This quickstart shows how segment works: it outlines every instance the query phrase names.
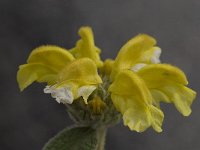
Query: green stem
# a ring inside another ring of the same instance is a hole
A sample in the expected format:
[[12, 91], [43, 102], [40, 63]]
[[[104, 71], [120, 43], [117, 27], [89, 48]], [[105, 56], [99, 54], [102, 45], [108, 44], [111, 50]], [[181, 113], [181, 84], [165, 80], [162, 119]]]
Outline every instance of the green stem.
[[104, 150], [105, 144], [106, 135], [107, 129], [106, 127], [99, 127], [101, 128], [97, 129], [97, 141], [98, 139], [97, 149], [95, 150]]

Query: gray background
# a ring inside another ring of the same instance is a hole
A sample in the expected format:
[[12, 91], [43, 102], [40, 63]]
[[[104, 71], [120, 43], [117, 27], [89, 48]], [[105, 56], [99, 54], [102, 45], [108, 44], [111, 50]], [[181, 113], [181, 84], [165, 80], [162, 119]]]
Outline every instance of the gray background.
[[[163, 50], [161, 58], [163, 62], [174, 64], [184, 70], [187, 75], [190, 82], [190, 86], [198, 92], [200, 89], [199, 71], [200, 59], [200, 0], [108, 0], [92, 1], [79, 0], [0, 0], [0, 85], [0, 150], [36, 150], [40, 149], [48, 139], [66, 126], [72, 124], [68, 117], [64, 106], [58, 104], [48, 95], [43, 94], [44, 85], [38, 84], [34, 84], [22, 93], [20, 93], [16, 82], [16, 74], [18, 65], [24, 63], [32, 49], [43, 44], [54, 44], [68, 48], [72, 48], [78, 38], [77, 31], [80, 26], [85, 25], [89, 25], [93, 27], [96, 43], [102, 50], [102, 56], [104, 59], [108, 57], [114, 58], [122, 45], [130, 38], [139, 33], [147, 33], [153, 36], [158, 40], [158, 44]], [[129, 129], [120, 124], [109, 130], [107, 137], [106, 150], [113, 150], [200, 150], [200, 105], [198, 97], [193, 105], [193, 112], [191, 116], [187, 118], [182, 117], [175, 109], [172, 105], [163, 105], [163, 109], [165, 113], [165, 119], [163, 127], [164, 131], [160, 134], [156, 133], [151, 129], [141, 134], [129, 131]]]

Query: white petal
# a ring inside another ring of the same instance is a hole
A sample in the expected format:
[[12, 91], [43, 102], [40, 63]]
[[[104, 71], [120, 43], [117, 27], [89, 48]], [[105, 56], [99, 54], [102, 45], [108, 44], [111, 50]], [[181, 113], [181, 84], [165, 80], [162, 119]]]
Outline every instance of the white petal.
[[51, 93], [52, 90], [51, 90], [50, 86], [46, 86], [44, 89], [44, 93]]
[[139, 63], [137, 64], [136, 64], [132, 67], [131, 68], [132, 71], [137, 72], [142, 68], [147, 65], [144, 63]]
[[46, 86], [45, 90], [44, 88], [44, 93], [51, 93], [51, 96], [56, 99], [57, 102], [60, 103], [66, 104], [66, 103], [70, 104], [72, 103], [74, 99], [73, 94], [70, 89], [69, 87], [56, 88], [53, 86], [49, 87], [51, 86]]
[[159, 58], [161, 54], [161, 49], [159, 48], [155, 50], [154, 53], [151, 58], [151, 62], [156, 64], [159, 63], [160, 63], [160, 59]]
[[96, 88], [96, 86], [83, 86], [79, 88], [78, 91], [78, 97], [81, 97], [82, 96], [84, 100], [84, 101], [87, 105], [87, 100], [88, 98], [91, 94]]

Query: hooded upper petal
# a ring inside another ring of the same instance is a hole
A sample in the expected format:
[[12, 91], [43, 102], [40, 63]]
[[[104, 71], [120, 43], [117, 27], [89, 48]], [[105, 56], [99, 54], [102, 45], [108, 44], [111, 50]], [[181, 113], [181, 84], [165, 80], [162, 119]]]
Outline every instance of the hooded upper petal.
[[161, 110], [152, 105], [153, 101], [152, 102], [152, 97], [150, 92], [146, 86], [144, 82], [138, 75], [133, 72], [129, 70], [124, 70], [119, 73], [114, 81], [111, 85], [109, 89], [114, 106], [115, 105], [116, 109], [122, 113], [124, 122], [125, 125], [129, 126], [130, 129], [139, 132], [145, 131], [148, 127], [152, 126], [156, 131], [160, 132], [162, 131], [161, 127], [164, 115], [163, 114]]
[[26, 64], [20, 66], [18, 71], [17, 74], [17, 79], [20, 89], [22, 90], [24, 89], [35, 81], [40, 82], [46, 82], [50, 85], [55, 83], [57, 79], [57, 75], [59, 71], [63, 69], [68, 63], [74, 60], [74, 58], [69, 52], [62, 48], [56, 46], [52, 46], [48, 45], [49, 46], [42, 46], [37, 48], [33, 50], [28, 59]]
[[69, 51], [76, 57], [74, 58], [81, 58], [86, 57], [91, 59], [95, 62], [98, 67], [100, 67], [104, 64], [103, 63], [101, 60], [99, 55], [100, 55], [101, 50], [97, 47], [95, 46], [93, 34], [92, 29], [89, 27], [81, 27], [78, 32], [81, 37], [81, 38], [76, 44], [75, 48], [73, 48]]
[[64, 68], [63, 69], [59, 74], [58, 81], [60, 83], [68, 81], [78, 82], [80, 85], [85, 84], [97, 84], [102, 83], [102, 81], [99, 75], [98, 76], [97, 68], [95, 64], [91, 59], [87, 58], [80, 58], [82, 59], [77, 59], [74, 61], [73, 61], [68, 65]]
[[113, 66], [113, 69], [111, 74], [111, 78], [114, 79], [118, 72], [122, 71], [120, 70], [128, 69], [132, 68], [135, 64], [140, 63], [151, 63], [158, 62], [158, 60], [157, 60], [160, 54], [160, 50], [158, 47], [154, 47], [155, 43], [156, 45], [156, 40], [152, 37], [148, 35], [144, 34], [140, 34], [133, 38], [124, 45], [119, 52], [115, 60], [115, 62]]
[[50, 66], [59, 72], [61, 70], [70, 62], [74, 60], [75, 60], [74, 56], [68, 51], [66, 49], [56, 46], [51, 45], [47, 45], [45, 46], [41, 46], [33, 50], [29, 56], [27, 62], [28, 64], [33, 63], [38, 63], [43, 64], [49, 66]]

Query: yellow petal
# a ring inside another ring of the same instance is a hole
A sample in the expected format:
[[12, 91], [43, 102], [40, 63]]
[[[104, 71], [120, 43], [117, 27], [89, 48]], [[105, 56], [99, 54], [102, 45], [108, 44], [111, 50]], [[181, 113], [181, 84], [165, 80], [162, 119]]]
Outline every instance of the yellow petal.
[[129, 70], [124, 70], [118, 74], [116, 78], [109, 88], [109, 90], [111, 93], [111, 98], [113, 102], [114, 105], [118, 111], [122, 113], [124, 122], [125, 125], [129, 126], [130, 129], [138, 132], [142, 132], [151, 126], [158, 132], [162, 131], [161, 127], [163, 120], [164, 115], [163, 115], [162, 111], [152, 105], [152, 97], [149, 90], [148, 89], [143, 81], [138, 75], [133, 72]]
[[112, 73], [111, 74], [111, 78], [114, 79], [114, 78], [119, 71], [125, 69], [129, 69], [134, 66], [134, 64], [138, 62], [138, 59], [142, 57], [144, 54], [144, 52], [152, 48], [156, 43], [155, 39], [152, 37], [145, 34], [139, 34], [139, 35], [133, 38], [124, 45], [119, 52], [117, 56], [114, 64]]
[[89, 27], [81, 27], [79, 31], [79, 36], [80, 34], [81, 38], [77, 43], [75, 48], [71, 49], [71, 51], [70, 51], [76, 58], [80, 58], [87, 57], [91, 59], [95, 62], [98, 67], [101, 67], [103, 64], [101, 60], [100, 59], [100, 55], [99, 57], [100, 52], [101, 52], [99, 48], [95, 46], [93, 34], [92, 29]]
[[163, 115], [162, 111], [152, 105], [151, 107], [150, 105], [150, 110], [147, 110], [143, 109], [137, 107], [133, 109], [133, 108], [126, 110], [123, 116], [124, 124], [128, 126], [132, 130], [134, 130], [138, 132], [142, 132], [146, 130], [146, 129], [152, 125], [155, 131], [160, 132], [162, 132], [161, 126], [162, 126], [163, 119], [164, 115]]
[[48, 45], [46, 46], [41, 46], [33, 50], [29, 56], [27, 63], [39, 63], [50, 66], [56, 70], [58, 72], [70, 62], [75, 59], [74, 58], [73, 55], [65, 49], [57, 46]]
[[191, 105], [196, 96], [196, 92], [191, 89], [179, 84], [175, 85], [167, 85], [159, 88], [159, 90], [160, 90], [168, 96], [170, 100], [170, 102], [174, 103], [175, 106], [180, 113], [185, 116], [189, 116], [191, 113]]
[[152, 101], [150, 93], [148, 89], [143, 81], [138, 75], [133, 72], [129, 70], [123, 70], [125, 71], [121, 71], [118, 76], [117, 76], [115, 81], [113, 82], [109, 88], [109, 92], [110, 91], [113, 93], [120, 95], [133, 95], [137, 97], [137, 98], [145, 101], [145, 103], [152, 103]]
[[149, 126], [150, 128], [151, 123], [150, 119], [149, 112], [145, 111], [147, 110], [143, 103], [138, 101], [139, 100], [135, 97], [127, 96], [123, 96], [112, 93], [111, 95], [111, 99], [112, 99], [114, 105], [118, 111], [122, 113], [123, 117], [124, 125], [128, 126], [131, 130], [134, 130], [138, 132], [142, 132], [148, 128]]
[[73, 61], [64, 68], [58, 75], [58, 83], [62, 84], [60, 85], [64, 84], [69, 81], [71, 82], [75, 82], [79, 84], [80, 85], [90, 85], [94, 84], [94, 85], [102, 83], [102, 81], [99, 75], [98, 76], [97, 68], [95, 64], [91, 59], [87, 58], [82, 58]]
[[145, 109], [141, 109], [141, 108], [136, 107], [134, 108], [127, 109], [123, 115], [124, 125], [128, 126], [131, 129], [129, 130], [134, 130], [138, 132], [142, 132], [144, 131], [151, 126], [151, 122], [149, 112], [145, 111]]
[[158, 108], [152, 105], [150, 105], [149, 108], [149, 110], [151, 114], [151, 119], [152, 117], [151, 122], [152, 126], [154, 130], [158, 132], [162, 132], [162, 128], [161, 127], [163, 122], [164, 116], [163, 112]]
[[123, 117], [124, 125], [128, 126], [131, 129], [129, 130], [134, 130], [138, 132], [142, 132], [144, 131], [151, 126], [153, 127], [155, 131], [160, 132], [163, 130], [161, 128], [164, 116], [164, 115], [161, 110], [157, 108], [152, 105], [148, 105], [148, 106], [143, 104], [136, 99], [136, 97], [126, 96], [122, 96], [115, 94], [111, 94], [111, 97], [114, 105], [118, 111], [122, 113]]
[[196, 96], [196, 92], [190, 89], [185, 86], [186, 84], [187, 86], [188, 82], [184, 73], [178, 68], [170, 65], [164, 64], [152, 64], [142, 68], [142, 69], [138, 71], [138, 75], [143, 79], [148, 87], [151, 91], [154, 98], [154, 101], [156, 101], [156, 103], [163, 102], [169, 103], [173, 103], [180, 113], [181, 113], [185, 116], [187, 116], [191, 113], [191, 109], [190, 107], [192, 103]]
[[170, 82], [175, 83], [179, 83], [185, 85], [189, 84], [188, 83], [187, 79], [184, 73], [178, 68], [168, 64], [151, 64], [144, 67], [137, 72], [140, 77], [144, 80], [148, 87], [149, 88], [156, 88]]
[[160, 102], [163, 102], [170, 103], [170, 100], [168, 96], [164, 93], [158, 90], [154, 89], [150, 89], [150, 91], [152, 95], [153, 99], [153, 103], [156, 107], [160, 108]]
[[19, 85], [21, 91], [22, 91], [28, 86], [35, 81], [42, 82], [46, 82], [50, 84], [51, 84], [55, 83], [57, 75], [56, 77], [56, 74], [57, 72], [48, 66], [41, 64], [25, 64], [20, 66], [18, 71], [17, 74], [17, 81]]

